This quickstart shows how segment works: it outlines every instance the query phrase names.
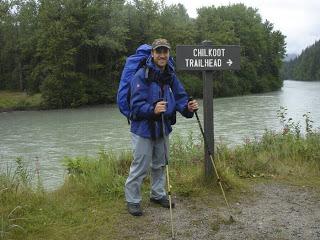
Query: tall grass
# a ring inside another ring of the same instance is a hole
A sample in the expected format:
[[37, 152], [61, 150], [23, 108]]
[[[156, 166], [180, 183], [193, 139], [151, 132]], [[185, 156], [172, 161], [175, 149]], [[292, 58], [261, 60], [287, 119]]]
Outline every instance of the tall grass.
[[[64, 187], [70, 188], [83, 194], [87, 194], [91, 196], [104, 196], [108, 198], [123, 198], [125, 181], [127, 177], [132, 159], [132, 155], [131, 151], [127, 151], [117, 154], [114, 152], [101, 150], [98, 155], [98, 158], [79, 157], [73, 158], [65, 158], [63, 162], [67, 169], [69, 175]], [[201, 145], [195, 144], [195, 139], [190, 132], [187, 140], [181, 140], [181, 138], [177, 137], [172, 140], [169, 157], [170, 176], [175, 183], [176, 190], [186, 194], [191, 191], [193, 182], [199, 179], [201, 175], [201, 168], [199, 168], [201, 161], [202, 150]], [[144, 183], [148, 185], [149, 179], [149, 175]]]
[[232, 149], [222, 145], [218, 147], [218, 154], [216, 158], [223, 162], [225, 167], [231, 167], [239, 177], [274, 176], [279, 176], [286, 177], [291, 176], [303, 178], [310, 177], [308, 178], [318, 177], [320, 173], [320, 133], [313, 129], [310, 113], [304, 114], [305, 120], [305, 129], [302, 129], [300, 123], [295, 123], [291, 118], [287, 118], [287, 109], [282, 107], [278, 112], [279, 119], [282, 124], [282, 130], [278, 132], [266, 130], [261, 139], [246, 139], [243, 145], [238, 146]]
[[81, 194], [87, 194], [91, 196], [104, 196], [108, 198], [121, 197], [123, 194], [123, 188], [125, 180], [125, 177], [129, 168], [131, 160], [131, 156], [130, 152], [124, 152], [118, 155], [111, 151], [108, 152], [101, 150], [98, 155], [98, 159], [85, 157], [67, 158], [64, 159], [64, 165], [66, 166], [69, 176], [64, 186], [70, 186], [75, 191], [81, 192]]
[[12, 235], [18, 232], [24, 232], [24, 229], [21, 225], [25, 219], [22, 215], [23, 213], [21, 202], [24, 199], [29, 196], [29, 195], [32, 190], [31, 184], [32, 176], [31, 172], [24, 163], [21, 158], [16, 158], [16, 167], [14, 170], [8, 167], [5, 172], [0, 174], [0, 206], [5, 206], [0, 208], [0, 239], [10, 239]]

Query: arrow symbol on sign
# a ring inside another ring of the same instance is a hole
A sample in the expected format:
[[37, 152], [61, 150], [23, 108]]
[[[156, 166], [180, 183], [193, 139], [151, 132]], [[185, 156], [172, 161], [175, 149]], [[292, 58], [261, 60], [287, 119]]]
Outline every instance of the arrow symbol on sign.
[[231, 66], [233, 62], [232, 61], [230, 58], [227, 63], [226, 61], [226, 63], [230, 66]]

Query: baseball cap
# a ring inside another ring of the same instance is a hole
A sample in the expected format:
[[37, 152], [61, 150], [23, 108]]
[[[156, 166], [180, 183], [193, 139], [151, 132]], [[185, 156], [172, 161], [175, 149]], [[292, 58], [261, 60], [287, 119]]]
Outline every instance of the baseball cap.
[[166, 39], [160, 38], [159, 39], [155, 39], [152, 44], [152, 49], [155, 49], [159, 47], [165, 47], [169, 49], [171, 48], [169, 43]]

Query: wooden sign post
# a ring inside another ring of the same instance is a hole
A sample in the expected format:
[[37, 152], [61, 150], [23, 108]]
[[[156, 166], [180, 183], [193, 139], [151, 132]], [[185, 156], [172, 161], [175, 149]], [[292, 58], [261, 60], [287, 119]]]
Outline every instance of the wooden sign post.
[[212, 45], [212, 41], [203, 41], [201, 45], [196, 45], [192, 46], [188, 45], [178, 45], [176, 49], [176, 62], [178, 70], [191, 70], [202, 71], [203, 81], [203, 107], [204, 129], [205, 136], [209, 149], [204, 148], [205, 154], [205, 163], [204, 168], [205, 172], [205, 176], [212, 176], [213, 172], [213, 167], [208, 153], [208, 149], [214, 157], [214, 126], [213, 91], [213, 70], [240, 70], [240, 46], [233, 45], [217, 46]]

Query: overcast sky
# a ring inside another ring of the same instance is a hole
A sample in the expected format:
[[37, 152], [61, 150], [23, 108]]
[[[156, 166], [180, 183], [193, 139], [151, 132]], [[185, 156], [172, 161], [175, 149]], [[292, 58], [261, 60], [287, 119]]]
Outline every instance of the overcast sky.
[[247, 6], [257, 8], [259, 13], [262, 17], [263, 21], [266, 19], [273, 23], [275, 30], [279, 30], [286, 36], [287, 48], [287, 53], [301, 53], [302, 50], [316, 41], [320, 39], [320, 19], [319, 15], [320, 7], [320, 0], [258, 0], [231, 0], [227, 1], [219, 0], [165, 0], [168, 5], [180, 3], [184, 5], [188, 11], [189, 16], [195, 18], [197, 15], [196, 9], [201, 7], [214, 5], [215, 6], [227, 5], [235, 3], [243, 3]]

